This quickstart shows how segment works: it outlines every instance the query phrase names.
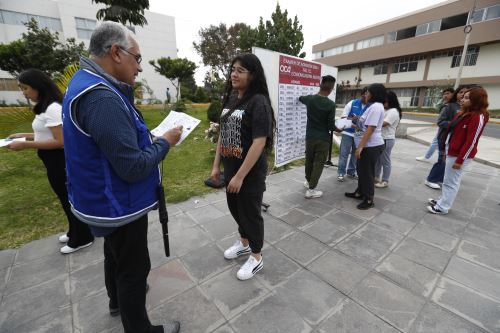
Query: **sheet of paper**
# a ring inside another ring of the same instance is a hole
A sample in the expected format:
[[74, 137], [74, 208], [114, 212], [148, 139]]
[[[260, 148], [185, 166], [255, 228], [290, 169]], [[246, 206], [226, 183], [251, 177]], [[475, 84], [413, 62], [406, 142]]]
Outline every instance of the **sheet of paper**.
[[342, 119], [338, 119], [335, 121], [335, 125], [338, 129], [342, 129], [351, 128], [352, 124], [352, 120], [344, 118], [340, 118]]
[[4, 139], [0, 139], [0, 147], [2, 147], [6, 146], [15, 141], [26, 141], [26, 138], [22, 137], [24, 138], [7, 139], [9, 138]]
[[156, 136], [160, 136], [170, 129], [179, 125], [183, 126], [181, 137], [177, 145], [179, 145], [194, 129], [200, 122], [200, 120], [181, 112], [171, 111], [168, 115], [156, 128], [151, 131], [152, 134]]

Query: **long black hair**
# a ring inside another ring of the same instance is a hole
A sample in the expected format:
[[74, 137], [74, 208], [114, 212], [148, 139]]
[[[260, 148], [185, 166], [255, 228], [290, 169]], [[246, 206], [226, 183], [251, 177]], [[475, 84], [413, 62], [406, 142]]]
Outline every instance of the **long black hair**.
[[400, 120], [402, 117], [402, 110], [397, 96], [394, 91], [388, 89], [386, 99], [385, 103], [386, 102], [389, 109], [394, 108], [398, 110]]
[[386, 89], [384, 85], [379, 83], [374, 83], [367, 87], [368, 92], [371, 94], [371, 99], [366, 101], [368, 103], [372, 103], [379, 102], [383, 104], [385, 102], [387, 93]]
[[33, 112], [38, 115], [45, 112], [48, 106], [54, 102], [61, 104], [62, 102], [63, 96], [59, 89], [56, 85], [50, 78], [50, 77], [43, 72], [37, 69], [28, 69], [22, 72], [21, 72], [18, 78], [18, 82], [25, 85], [29, 86], [38, 92], [38, 100], [36, 104], [33, 109]]
[[272, 120], [272, 129], [270, 137], [267, 138], [266, 143], [266, 149], [270, 150], [273, 145], [276, 122], [270, 99], [269, 92], [263, 67], [258, 57], [253, 54], [243, 54], [237, 56], [232, 60], [229, 73], [228, 73], [222, 105], [223, 108], [228, 107], [227, 103], [232, 95], [237, 92], [232, 88], [231, 77], [231, 72], [233, 67], [236, 62], [240, 63], [242, 67], [249, 71], [251, 77], [249, 85], [241, 99], [234, 105], [231, 105], [231, 110], [222, 116], [220, 120], [226, 120], [234, 111], [238, 107], [245, 104], [247, 102], [255, 95], [260, 94], [266, 98], [269, 104]]

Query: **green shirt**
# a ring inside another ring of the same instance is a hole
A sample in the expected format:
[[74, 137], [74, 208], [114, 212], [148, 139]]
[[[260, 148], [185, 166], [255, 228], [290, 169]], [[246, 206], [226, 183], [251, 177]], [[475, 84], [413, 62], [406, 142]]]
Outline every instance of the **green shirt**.
[[329, 131], [331, 131], [335, 128], [334, 123], [336, 106], [334, 102], [327, 97], [316, 95], [299, 96], [299, 101], [306, 105], [307, 109], [307, 117], [306, 140], [316, 139], [320, 140], [329, 141], [330, 137]]

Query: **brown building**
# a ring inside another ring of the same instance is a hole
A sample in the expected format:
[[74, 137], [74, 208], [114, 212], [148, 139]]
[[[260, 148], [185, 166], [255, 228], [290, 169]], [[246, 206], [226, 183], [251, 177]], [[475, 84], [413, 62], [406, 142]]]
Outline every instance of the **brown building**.
[[480, 84], [488, 91], [491, 109], [500, 109], [500, 0], [449, 0], [421, 10], [346, 34], [332, 38], [312, 47], [315, 61], [337, 67], [339, 71], [337, 81], [340, 85], [337, 94], [337, 101], [342, 104], [353, 98], [359, 89], [372, 83], [382, 83], [396, 92], [403, 106], [434, 106], [439, 99], [442, 88], [455, 85], [466, 35], [464, 31], [470, 29], [469, 44], [460, 81], [463, 84]]

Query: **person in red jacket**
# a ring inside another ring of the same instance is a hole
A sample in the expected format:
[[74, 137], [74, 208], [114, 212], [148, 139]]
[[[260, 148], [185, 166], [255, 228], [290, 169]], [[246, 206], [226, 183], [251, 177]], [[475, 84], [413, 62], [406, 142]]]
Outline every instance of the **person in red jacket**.
[[452, 206], [458, 192], [460, 185], [462, 172], [465, 166], [467, 166], [477, 153], [477, 146], [485, 126], [489, 119], [489, 114], [487, 110], [488, 104], [488, 98], [486, 90], [480, 87], [473, 87], [464, 94], [460, 111], [451, 122], [447, 132], [447, 151], [445, 171], [441, 196], [438, 200], [430, 199], [427, 201], [431, 204], [426, 208], [433, 214], [447, 214]]

